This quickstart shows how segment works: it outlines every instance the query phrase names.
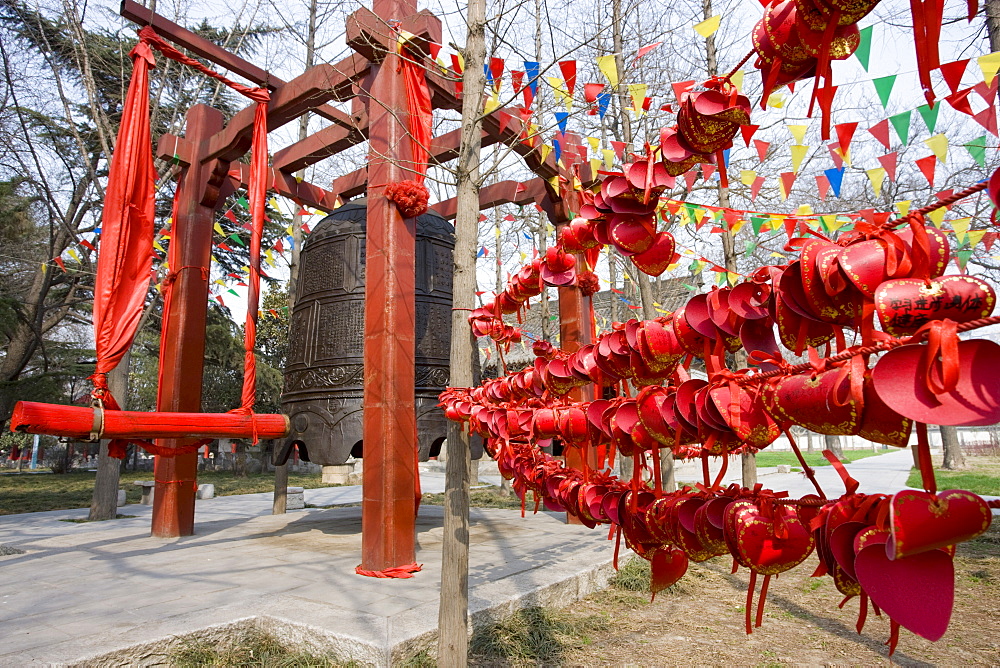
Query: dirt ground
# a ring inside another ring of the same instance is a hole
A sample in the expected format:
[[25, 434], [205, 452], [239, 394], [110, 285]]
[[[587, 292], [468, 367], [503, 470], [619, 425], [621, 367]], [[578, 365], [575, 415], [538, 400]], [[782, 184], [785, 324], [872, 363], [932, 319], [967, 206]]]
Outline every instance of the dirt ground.
[[563, 612], [578, 619], [601, 616], [609, 622], [561, 654], [560, 665], [695, 666], [864, 665], [941, 666], [1000, 665], [1000, 523], [995, 523], [990, 532], [960, 547], [956, 561], [955, 606], [948, 632], [935, 644], [902, 629], [896, 653], [890, 659], [885, 644], [889, 633], [889, 621], [870, 614], [862, 635], [855, 632], [858, 604], [856, 597], [838, 610], [842, 598], [829, 577], [809, 578], [817, 563], [815, 557], [771, 582], [763, 624], [747, 637], [743, 625], [748, 572], [730, 575], [730, 563], [720, 557], [701, 564], [692, 564], [684, 578], [671, 589], [660, 593], [651, 604], [647, 595], [611, 589], [592, 596]]

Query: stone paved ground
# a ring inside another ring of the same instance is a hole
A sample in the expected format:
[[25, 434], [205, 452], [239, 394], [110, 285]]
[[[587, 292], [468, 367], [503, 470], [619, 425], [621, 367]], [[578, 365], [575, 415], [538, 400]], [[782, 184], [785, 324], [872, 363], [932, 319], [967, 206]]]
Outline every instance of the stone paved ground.
[[[417, 557], [425, 569], [410, 580], [374, 580], [354, 574], [360, 552], [360, 507], [297, 510], [282, 516], [271, 516], [269, 493], [198, 501], [195, 536], [166, 540], [149, 537], [149, 506], [125, 506], [120, 512], [139, 517], [84, 525], [59, 520], [86, 517], [85, 509], [0, 517], [0, 544], [25, 551], [0, 557], [0, 666], [17, 666], [38, 663], [71, 663], [99, 656], [124, 664], [157, 661], [171, 637], [235, 624], [258, 624], [314, 648], [340, 652], [343, 656], [383, 666], [431, 641], [437, 623], [442, 508], [425, 505], [418, 520]], [[494, 614], [525, 604], [566, 605], [605, 585], [613, 549], [604, 530], [565, 524], [555, 514], [543, 513], [522, 519], [517, 511], [473, 510], [470, 607], [474, 613], [492, 610]], [[855, 461], [849, 468], [865, 492], [890, 492], [903, 488], [912, 459], [908, 451]], [[306, 502], [316, 506], [360, 502], [359, 486], [306, 490]], [[764, 486], [798, 495], [812, 491], [808, 482], [798, 473], [761, 475]], [[830, 497], [840, 493], [842, 484], [831, 466], [817, 471]], [[443, 474], [425, 469], [421, 484], [427, 493], [443, 490]], [[727, 478], [738, 476], [738, 465]]]

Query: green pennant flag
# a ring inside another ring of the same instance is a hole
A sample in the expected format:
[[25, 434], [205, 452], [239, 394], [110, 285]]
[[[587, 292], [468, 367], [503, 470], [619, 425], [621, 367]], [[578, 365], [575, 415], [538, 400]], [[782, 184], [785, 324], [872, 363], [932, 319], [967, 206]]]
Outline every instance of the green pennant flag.
[[897, 135], [904, 146], [908, 144], [908, 138], [912, 111], [908, 111], [892, 116], [889, 119], [895, 130]]
[[938, 114], [940, 110], [940, 102], [932, 108], [927, 104], [917, 108], [929, 131], [932, 135], [935, 131]]
[[700, 268], [700, 263], [698, 260], [694, 260], [689, 266], [688, 268], [691, 273], [693, 273], [697, 272]]
[[767, 222], [768, 218], [764, 217], [751, 216], [750, 219], [754, 233], [755, 235], [759, 235], [762, 227], [765, 222]]
[[745, 255], [752, 255], [756, 251], [757, 247], [757, 243], [751, 240], [746, 240], [745, 245]]
[[966, 142], [965, 148], [980, 167], [985, 167], [985, 152], [986, 136], [984, 135], [980, 137]]
[[240, 196], [237, 201], [238, 204], [245, 209], [247, 209], [249, 204], [249, 203], [246, 197], [242, 196]]
[[957, 264], [963, 271], [968, 261], [971, 257], [973, 253], [973, 249], [965, 249], [961, 250], [957, 250], [955, 254], [957, 259]]
[[233, 289], [229, 288], [231, 289], [227, 289], [229, 290], [227, 291], [235, 296], [239, 297], [239, 293]]
[[228, 238], [236, 243], [242, 247], [246, 247], [246, 245], [237, 233], [232, 233]]
[[896, 79], [896, 75], [890, 75], [881, 78], [873, 79], [872, 82], [875, 87], [881, 103], [884, 109], [887, 108], [887, 104], [893, 88]]
[[725, 283], [727, 279], [727, 272], [716, 272], [716, 284], [721, 285]]
[[692, 292], [694, 292], [698, 289], [694, 286], [689, 284], [684, 283], [680, 284], [687, 289]]
[[860, 42], [854, 54], [867, 73], [869, 68], [869, 62], [872, 40], [873, 26], [869, 26], [860, 30]]

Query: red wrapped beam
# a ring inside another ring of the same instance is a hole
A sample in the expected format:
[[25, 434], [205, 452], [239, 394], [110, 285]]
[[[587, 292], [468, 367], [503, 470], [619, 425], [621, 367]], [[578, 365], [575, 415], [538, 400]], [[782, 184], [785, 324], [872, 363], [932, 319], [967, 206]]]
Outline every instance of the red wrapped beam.
[[251, 415], [232, 413], [200, 413], [144, 412], [103, 410], [87, 407], [60, 405], [21, 401], [16, 404], [11, 419], [11, 431], [45, 434], [81, 440], [89, 439], [94, 432], [102, 438], [141, 438], [145, 439], [166, 438], [251, 438], [255, 435], [261, 439], [273, 439], [286, 436], [289, 429], [288, 417], [282, 414], [263, 414]]

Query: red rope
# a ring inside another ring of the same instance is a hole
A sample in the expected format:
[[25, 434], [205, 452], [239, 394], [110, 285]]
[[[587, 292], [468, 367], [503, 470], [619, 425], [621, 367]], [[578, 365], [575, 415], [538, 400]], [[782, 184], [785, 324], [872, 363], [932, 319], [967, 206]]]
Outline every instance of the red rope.
[[422, 564], [413, 563], [396, 567], [391, 567], [380, 571], [376, 571], [363, 569], [360, 565], [356, 567], [355, 572], [360, 575], [382, 579], [392, 578], [405, 579], [412, 578], [414, 573], [422, 570]]

